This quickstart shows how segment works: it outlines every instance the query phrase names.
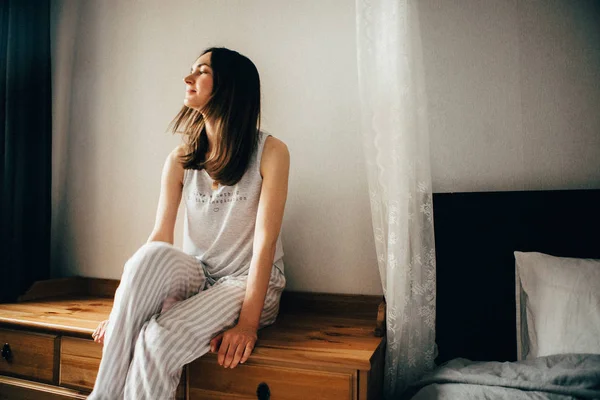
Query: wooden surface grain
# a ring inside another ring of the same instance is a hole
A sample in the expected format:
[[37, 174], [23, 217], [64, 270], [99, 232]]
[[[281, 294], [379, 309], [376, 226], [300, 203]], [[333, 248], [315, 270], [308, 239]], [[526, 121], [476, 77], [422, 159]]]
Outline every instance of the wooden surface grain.
[[61, 298], [5, 304], [0, 304], [0, 325], [9, 325], [71, 334], [91, 335], [101, 321], [108, 318], [112, 305], [112, 299], [108, 298], [82, 297]]
[[[294, 361], [300, 363], [315, 363], [324, 365], [347, 364], [359, 369], [369, 369], [371, 356], [381, 342], [381, 338], [376, 337], [373, 333], [373, 319], [350, 318], [347, 314], [339, 317], [306, 313], [288, 314], [280, 314], [276, 323], [259, 331], [259, 340], [252, 356], [259, 360], [288, 360], [291, 356]], [[50, 299], [9, 304], [0, 304], [0, 325], [31, 329], [36, 328], [42, 331], [57, 332], [90, 339], [99, 322], [107, 318], [112, 307], [112, 299], [106, 298], [87, 298]], [[291, 350], [283, 355], [280, 350]]]
[[96, 378], [102, 355], [102, 346], [90, 340], [70, 337], [62, 337], [61, 341], [60, 362], [60, 373], [59, 384], [68, 387], [77, 388], [92, 390]]
[[339, 372], [312, 371], [303, 369], [299, 369], [261, 365], [244, 364], [232, 369], [226, 369], [219, 366], [214, 358], [202, 358], [190, 365], [190, 400], [201, 399], [203, 392], [227, 393], [231, 395], [242, 397], [256, 398], [257, 389], [259, 384], [263, 383], [267, 385], [273, 399], [292, 400], [305, 400], [306, 398], [352, 400], [353, 396], [353, 388], [352, 384], [353, 374], [349, 371], [345, 373]]
[[44, 384], [11, 377], [0, 376], [0, 400], [49, 400], [86, 399], [88, 394], [85, 392]]
[[[231, 370], [218, 367], [215, 354], [207, 354], [184, 367], [181, 381], [177, 391], [177, 399], [256, 399], [256, 385], [266, 380], [272, 390], [272, 398], [294, 399], [321, 398], [360, 400], [379, 398], [370, 386], [377, 381], [382, 367], [381, 349], [386, 340], [376, 335], [376, 325], [380, 330], [382, 311], [382, 296], [361, 296], [284, 292], [279, 315], [274, 324], [259, 331], [256, 347], [246, 363]], [[80, 393], [88, 393], [93, 387], [102, 353], [102, 345], [94, 342], [90, 336], [101, 321], [107, 319], [112, 308], [114, 292], [119, 281], [75, 277], [37, 283], [24, 295], [19, 303], [0, 304], [0, 331], [17, 331], [22, 337], [48, 338], [55, 346], [39, 345], [34, 352], [44, 353], [40, 348], [54, 348], [54, 354], [48, 362], [49, 375], [34, 377], [65, 387], [65, 391], [47, 391], [57, 398], [80, 398]], [[6, 393], [24, 393], [22, 398], [43, 398], [37, 394], [43, 387], [26, 386], [32, 383], [15, 385], [1, 383], [0, 396]], [[30, 370], [24, 376], [33, 376]]]
[[9, 344], [12, 353], [12, 357], [10, 361], [4, 359], [0, 359], [0, 374], [29, 378], [38, 381], [50, 383], [54, 383], [55, 347], [57, 337], [53, 335], [23, 332], [17, 330], [5, 329], [0, 329], [0, 345]]

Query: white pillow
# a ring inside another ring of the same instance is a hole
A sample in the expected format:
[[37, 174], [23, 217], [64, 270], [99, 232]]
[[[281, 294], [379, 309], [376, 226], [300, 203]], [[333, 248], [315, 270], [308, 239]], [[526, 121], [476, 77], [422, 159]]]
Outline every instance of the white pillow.
[[591, 353], [600, 354], [600, 260], [592, 259], [562, 258], [535, 252], [526, 253], [515, 251], [516, 273], [518, 360], [528, 359], [555, 354], [574, 353]]

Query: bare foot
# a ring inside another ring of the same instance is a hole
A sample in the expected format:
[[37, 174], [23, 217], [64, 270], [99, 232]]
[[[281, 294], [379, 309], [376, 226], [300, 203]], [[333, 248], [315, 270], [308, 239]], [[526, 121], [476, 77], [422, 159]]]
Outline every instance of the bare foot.
[[103, 320], [98, 326], [92, 335], [92, 338], [93, 336], [95, 342], [99, 343], [103, 343], [105, 334], [106, 328], [108, 324], [108, 320]]

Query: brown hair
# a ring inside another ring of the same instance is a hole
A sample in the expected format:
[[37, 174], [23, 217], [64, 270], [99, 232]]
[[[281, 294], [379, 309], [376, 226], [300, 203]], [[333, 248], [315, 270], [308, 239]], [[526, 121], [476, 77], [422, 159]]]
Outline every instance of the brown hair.
[[[201, 54], [211, 53], [211, 67], [213, 71], [213, 90], [205, 107], [200, 112], [184, 105], [168, 127], [174, 133], [182, 133], [185, 140], [185, 156], [182, 157], [184, 169], [205, 169], [212, 178], [223, 185], [231, 186], [236, 184], [243, 176], [258, 145], [260, 124], [260, 81], [258, 72], [251, 60], [235, 51], [224, 48], [209, 48]], [[205, 117], [214, 122], [216, 133], [215, 149], [207, 159], [205, 155], [208, 149], [208, 142], [204, 121]]]

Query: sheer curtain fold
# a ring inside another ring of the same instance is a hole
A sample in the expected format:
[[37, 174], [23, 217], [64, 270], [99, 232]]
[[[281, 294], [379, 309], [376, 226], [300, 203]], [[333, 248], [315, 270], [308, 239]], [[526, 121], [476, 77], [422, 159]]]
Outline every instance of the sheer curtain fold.
[[426, 105], [417, 4], [417, 0], [357, 0], [357, 49], [361, 106], [361, 128], [363, 135], [368, 177], [372, 216], [378, 264], [387, 306], [387, 346], [384, 385], [385, 398], [396, 397], [411, 383], [433, 367], [436, 353], [435, 336], [435, 254], [431, 181]]

